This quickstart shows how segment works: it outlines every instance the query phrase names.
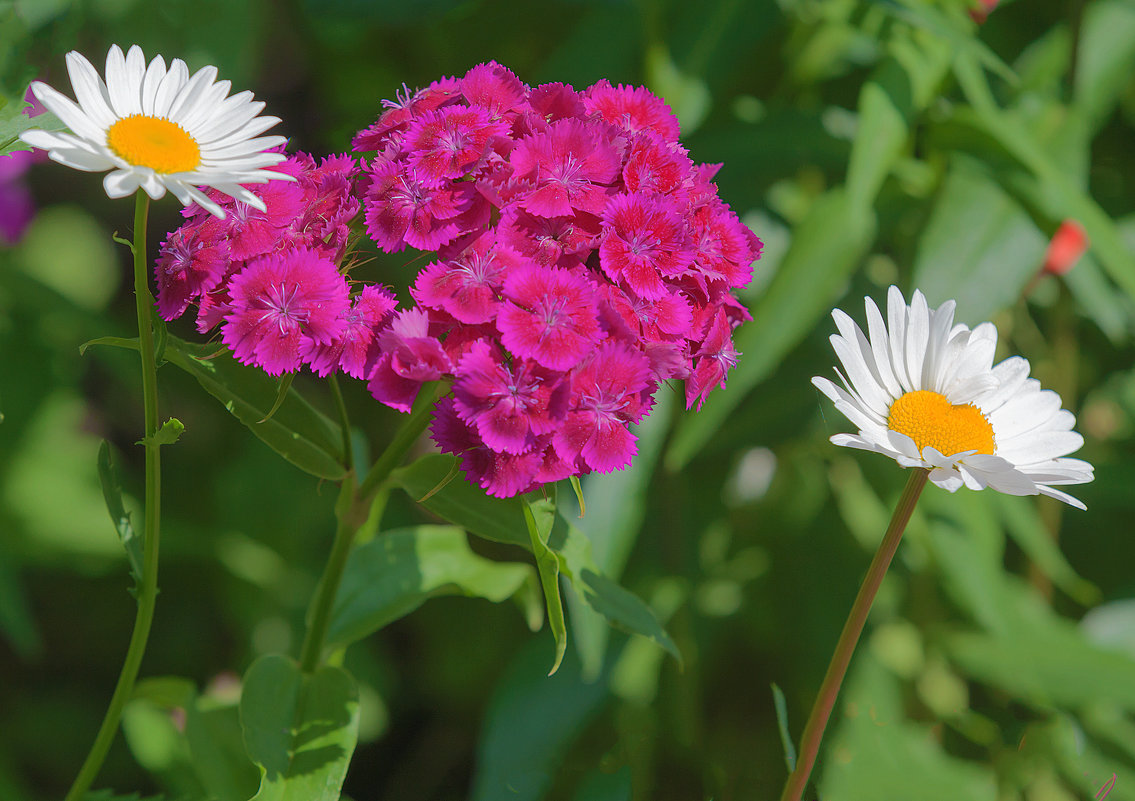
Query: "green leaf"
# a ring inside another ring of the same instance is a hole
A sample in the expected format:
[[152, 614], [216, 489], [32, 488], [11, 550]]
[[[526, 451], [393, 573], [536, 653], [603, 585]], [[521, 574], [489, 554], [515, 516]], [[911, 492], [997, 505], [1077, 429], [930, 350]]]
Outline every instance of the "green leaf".
[[286, 399], [291, 386], [296, 375], [295, 371], [281, 376], [277, 385], [276, 398], [271, 408], [263, 419], [257, 423], [262, 424], [272, 417]]
[[108, 442], [104, 439], [99, 445], [97, 461], [98, 474], [104, 500], [112, 521], [127, 555], [131, 574], [137, 586], [142, 582], [144, 550], [142, 538], [135, 533], [130, 517], [123, 504], [121, 485]]
[[772, 683], [771, 688], [773, 696], [777, 724], [783, 748], [787, 771], [790, 775], [794, 771], [797, 757], [795, 748], [788, 723], [788, 718], [785, 695], [776, 683]]
[[966, 15], [959, 13], [952, 19], [929, 4], [909, 5], [887, 0], [875, 0], [878, 4], [889, 11], [892, 15], [928, 32], [948, 43], [953, 52], [966, 54], [1013, 85], [1018, 82], [1017, 75], [998, 55], [976, 36], [975, 25]]
[[555, 507], [552, 502], [545, 500], [525, 502], [523, 510], [530, 536], [530, 540], [544, 594], [549, 624], [556, 644], [554, 661], [548, 675], [553, 675], [558, 669], [566, 652], [567, 638], [565, 617], [559, 587], [560, 557], [549, 548], [547, 544], [555, 519]]
[[1090, 241], [1092, 251], [1111, 278], [1130, 298], [1135, 298], [1135, 256], [1128, 247], [1113, 220], [1037, 143], [1031, 131], [1012, 116], [994, 107], [985, 106], [979, 109], [958, 108], [944, 132], [957, 138], [953, 146], [970, 150], [980, 157], [988, 158], [988, 152], [998, 150], [1014, 163], [1015, 167], [999, 169], [996, 174], [998, 179], [1032, 214], [1046, 225], [1053, 225], [1064, 219], [1073, 218], [1083, 225]]
[[427, 509], [442, 518], [486, 539], [520, 546], [531, 551], [531, 542], [520, 501], [516, 499], [494, 499], [462, 477], [447, 482], [453, 466], [453, 457], [439, 454], [432, 454], [423, 457], [408, 466], [396, 469], [391, 474], [391, 481]]
[[[631, 465], [623, 470], [607, 475], [591, 475], [584, 478], [585, 487], [573, 482], [573, 495], [560, 505], [560, 512], [568, 523], [584, 534], [590, 542], [597, 573], [618, 581], [641, 530], [649, 497], [647, 490], [662, 452], [677, 393], [659, 392], [651, 415], [632, 430], [638, 439], [638, 451]], [[595, 678], [604, 662], [610, 627], [605, 619], [581, 601], [576, 593], [568, 596], [571, 625], [586, 677]], [[585, 496], [590, 499], [587, 514], [583, 513]], [[574, 497], [579, 506], [578, 514], [569, 501]]]
[[313, 407], [295, 389], [289, 389], [287, 395], [271, 419], [267, 419], [277, 399], [278, 381], [260, 370], [239, 364], [226, 352], [216, 353], [214, 347], [189, 343], [170, 335], [166, 353], [167, 360], [192, 375], [204, 389], [216, 398], [254, 434], [291, 463], [312, 475], [338, 481], [347, 473], [343, 464], [342, 441], [337, 425]]
[[169, 445], [176, 442], [184, 431], [184, 426], [177, 418], [169, 418], [160, 428], [155, 434], [153, 438], [145, 437], [136, 444], [145, 445], [149, 440], [158, 445]]
[[592, 608], [607, 618], [612, 624], [616, 624], [630, 632], [647, 638], [667, 651], [682, 665], [681, 653], [648, 605], [637, 596], [613, 581], [589, 569], [582, 569], [574, 583], [575, 587], [582, 590], [585, 599]]
[[191, 765], [210, 798], [216, 801], [246, 801], [256, 792], [259, 781], [259, 771], [250, 761], [243, 742], [238, 706], [234, 703], [220, 704], [210, 698], [198, 697], [186, 707], [185, 738], [189, 749]]
[[959, 319], [973, 324], [990, 319], [997, 311], [1013, 305], [1025, 284], [1039, 270], [1048, 241], [1025, 210], [972, 159], [959, 155], [954, 158], [930, 217], [920, 237], [912, 281], [926, 296], [933, 307], [949, 299], [957, 300]]
[[534, 572], [528, 564], [495, 562], [473, 553], [462, 530], [456, 527], [424, 525], [415, 528], [392, 530], [353, 550], [350, 555], [336, 599], [328, 634], [329, 646], [345, 645], [364, 637], [414, 610], [431, 597], [444, 594], [462, 594], [499, 603], [521, 591]]
[[1087, 5], [1084, 9], [1077, 52], [1077, 68], [1075, 73], [1074, 108], [1087, 119], [1091, 130], [1096, 131], [1105, 123], [1120, 96], [1130, 84], [1132, 74], [1135, 69], [1135, 7], [1127, 0], [1101, 0]]
[[[605, 617], [608, 621], [643, 635], [665, 647], [669, 639], [648, 605], [627, 591], [611, 592], [601, 577], [590, 583], [584, 578], [585, 570], [599, 576], [603, 571], [596, 565], [588, 536], [555, 513], [554, 504], [542, 499], [528, 505], [520, 499], [493, 499], [461, 477], [451, 482], [421, 504], [445, 520], [486, 539], [521, 546], [535, 555], [548, 610], [549, 621], [555, 635], [563, 612], [558, 582], [551, 581], [553, 572], [568, 579], [579, 598]], [[415, 499], [433, 490], [450, 471], [451, 458], [432, 454], [392, 473], [392, 481]], [[556, 635], [557, 653], [567, 644]]]
[[29, 129], [40, 129], [51, 132], [68, 129], [53, 113], [45, 112], [33, 117], [26, 116], [21, 112], [32, 105], [20, 99], [10, 101], [0, 107], [0, 156], [19, 151], [31, 151], [35, 149], [18, 139], [20, 134]]
[[489, 702], [478, 744], [471, 801], [541, 801], [553, 783], [564, 753], [608, 696], [604, 682], [587, 682], [582, 679], [575, 656], [570, 653], [553, 677], [546, 676], [546, 656], [541, 643], [534, 642], [518, 654], [498, 683]]
[[1040, 571], [1058, 587], [1083, 606], [1093, 606], [1101, 601], [1101, 594], [1097, 587], [1077, 574], [1045, 527], [1033, 499], [996, 494], [993, 498], [1008, 533]]
[[849, 275], [869, 249], [874, 236], [875, 220], [873, 210], [854, 205], [846, 192], [838, 188], [830, 191], [816, 201], [806, 217], [795, 230], [789, 250], [766, 292], [751, 307], [753, 318], [735, 333], [736, 348], [742, 354], [724, 389], [714, 391], [697, 414], [686, 415], [679, 424], [665, 458], [666, 467], [673, 472], [680, 470], [725, 424], [726, 419], [750, 391], [774, 371], [788, 352], [816, 327], [820, 318], [830, 312]]
[[128, 795], [119, 795], [115, 791], [108, 789], [100, 789], [86, 792], [82, 797], [82, 801], [162, 801], [166, 797], [162, 795], [148, 796], [144, 798], [139, 793], [132, 793]]
[[885, 179], [903, 154], [910, 136], [910, 124], [918, 112], [930, 103], [945, 75], [952, 53], [949, 46], [937, 37], [905, 35], [897, 32], [889, 43], [890, 57], [884, 60], [860, 90], [858, 108], [859, 120], [847, 170], [847, 195], [853, 205], [865, 210], [871, 207]]
[[246, 750], [261, 771], [261, 785], [253, 801], [339, 801], [342, 784], [357, 741], [358, 727], [358, 694], [353, 678], [342, 668], [326, 666], [309, 675], [303, 674], [293, 660], [280, 655], [267, 655], [256, 660], [246, 673], [240, 705], [240, 715]]
[[897, 679], [878, 664], [865, 649], [857, 653], [851, 678], [846, 684], [832, 721], [838, 728], [826, 752], [840, 757], [826, 760], [818, 795], [824, 799], [918, 799], [922, 801], [993, 801], [998, 798], [996, 777], [991, 769], [948, 755], [937, 741], [930, 726], [908, 722], [905, 718]]

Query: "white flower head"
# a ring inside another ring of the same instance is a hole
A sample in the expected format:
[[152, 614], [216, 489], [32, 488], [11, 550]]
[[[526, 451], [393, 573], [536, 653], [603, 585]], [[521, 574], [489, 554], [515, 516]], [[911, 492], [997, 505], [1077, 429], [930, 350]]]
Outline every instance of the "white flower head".
[[983, 323], [972, 329], [953, 322], [955, 303], [949, 300], [937, 309], [929, 309], [925, 297], [916, 289], [909, 307], [897, 287], [888, 288], [888, 324], [871, 298], [866, 298], [867, 336], [841, 309], [832, 311], [839, 333], [830, 339], [847, 376], [837, 371], [843, 386], [818, 376], [811, 382], [834, 402], [837, 409], [859, 428], [858, 433], [831, 436], [833, 444], [878, 452], [895, 459], [901, 466], [927, 468], [930, 481], [952, 493], [963, 485], [976, 491], [988, 487], [1012, 495], [1046, 494], [1083, 510], [1083, 503], [1053, 486], [1083, 483], [1093, 480], [1093, 466], [1084, 460], [1065, 457], [1082, 446], [1083, 436], [1072, 430], [1076, 418], [1061, 406], [1060, 396], [1029, 377], [1029, 361], [1017, 356], [992, 365], [998, 332], [992, 323]]
[[230, 81], [217, 81], [217, 68], [207, 65], [191, 76], [184, 61], [174, 58], [168, 69], [162, 56], [155, 56], [147, 65], [142, 50], [135, 44], [125, 55], [117, 44], [107, 54], [105, 83], [88, 60], [74, 50], [65, 57], [77, 103], [41, 81], [33, 82], [30, 88], [41, 103], [67, 126], [71, 132], [24, 131], [20, 138], [28, 144], [48, 151], [51, 159], [84, 172], [111, 171], [104, 177], [104, 188], [111, 198], [125, 197], [140, 188], [157, 200], [168, 190], [186, 205], [194, 201], [220, 218], [225, 212], [196, 187], [207, 186], [264, 211], [264, 202], [241, 184], [262, 183], [272, 179], [294, 180], [289, 176], [266, 169], [286, 159], [285, 153], [266, 152], [287, 142], [283, 136], [258, 136], [281, 120], [270, 116], [257, 116], [265, 105], [247, 91], [229, 97]]

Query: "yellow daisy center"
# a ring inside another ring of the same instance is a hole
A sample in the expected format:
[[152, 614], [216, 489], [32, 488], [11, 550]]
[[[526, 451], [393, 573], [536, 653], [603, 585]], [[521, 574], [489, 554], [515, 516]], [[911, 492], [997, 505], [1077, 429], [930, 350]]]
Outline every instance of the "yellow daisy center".
[[906, 435], [913, 439], [920, 451], [929, 445], [947, 456], [964, 451], [976, 451], [983, 454], [993, 454], [995, 450], [994, 432], [990, 423], [978, 408], [972, 404], [953, 405], [941, 394], [925, 390], [907, 392], [897, 399], [890, 408], [887, 421], [889, 429]]
[[107, 131], [107, 144], [114, 153], [132, 165], [148, 167], [159, 173], [176, 173], [192, 171], [200, 165], [200, 150], [196, 141], [179, 125], [167, 119], [139, 114], [117, 120]]

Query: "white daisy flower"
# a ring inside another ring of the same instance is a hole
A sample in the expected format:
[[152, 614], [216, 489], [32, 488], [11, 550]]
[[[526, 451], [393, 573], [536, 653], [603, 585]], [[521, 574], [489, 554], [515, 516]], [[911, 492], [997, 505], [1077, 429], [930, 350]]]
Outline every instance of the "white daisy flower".
[[929, 310], [925, 297], [916, 289], [909, 307], [897, 287], [889, 287], [887, 326], [873, 300], [865, 298], [869, 337], [840, 309], [832, 312], [839, 334], [829, 338], [847, 376], [837, 371], [843, 386], [818, 376], [811, 380], [859, 430], [857, 434], [839, 434], [830, 438], [834, 444], [879, 452], [896, 460], [901, 466], [927, 468], [930, 481], [951, 492], [964, 485], [976, 491], [988, 487], [1011, 495], [1047, 495], [1084, 510], [1082, 502], [1052, 486], [1092, 481], [1094, 467], [1084, 460], [1064, 457], [1080, 448], [1084, 438], [1073, 430], [1075, 416], [1061, 408], [1060, 396], [1029, 377], [1029, 361], [1017, 356], [992, 365], [998, 332], [991, 322], [973, 328], [953, 323], [954, 300]]
[[19, 137], [28, 144], [48, 151], [51, 159], [82, 171], [97, 172], [108, 170], [103, 186], [111, 198], [127, 197], [140, 187], [154, 200], [162, 197], [167, 189], [186, 205], [194, 201], [220, 218], [225, 212], [196, 187], [207, 186], [264, 211], [263, 201], [241, 185], [291, 177], [265, 169], [285, 160], [285, 153], [265, 152], [286, 142], [284, 136], [258, 136], [281, 120], [270, 116], [257, 116], [265, 105], [247, 91], [229, 97], [230, 81], [217, 81], [217, 68], [208, 65], [190, 76], [186, 63], [175, 58], [167, 69], [163, 57], [155, 56], [147, 65], [141, 48], [133, 45], [125, 55], [117, 44], [108, 52], [105, 83], [90, 62], [77, 52], [67, 53], [66, 62], [77, 103], [42, 82], [32, 82], [31, 89], [40, 102], [70, 128], [70, 132], [26, 131]]

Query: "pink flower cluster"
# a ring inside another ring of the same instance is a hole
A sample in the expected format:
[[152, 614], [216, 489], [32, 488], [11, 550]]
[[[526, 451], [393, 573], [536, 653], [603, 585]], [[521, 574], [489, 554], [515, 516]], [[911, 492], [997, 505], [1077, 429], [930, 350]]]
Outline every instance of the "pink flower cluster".
[[168, 321], [181, 316], [191, 303], [198, 306], [197, 326], [201, 333], [222, 324], [222, 339], [239, 361], [259, 366], [273, 376], [296, 370], [305, 363], [322, 376], [338, 369], [362, 379], [376, 339], [375, 333], [396, 307], [396, 298], [385, 288], [367, 287], [352, 300], [338, 264], [346, 254], [351, 221], [361, 210], [354, 184], [359, 172], [356, 160], [346, 155], [327, 157], [318, 166], [308, 154], [298, 153], [275, 168], [295, 179], [291, 181], [275, 180], [251, 189], [266, 205], [263, 211], [212, 189], [207, 192], [226, 212], [221, 220], [194, 204], [184, 211], [188, 221], [165, 239], [155, 266], [159, 313]]
[[[399, 97], [352, 145], [363, 157], [364, 172], [352, 186], [353, 164], [340, 156], [315, 167], [306, 156], [288, 160], [297, 182], [271, 181], [261, 191], [269, 212], [240, 211], [256, 225], [196, 213], [166, 241], [158, 267], [161, 311], [169, 320], [197, 302], [201, 330], [223, 321], [222, 336], [237, 358], [277, 374], [307, 363], [320, 375], [338, 369], [365, 380], [374, 398], [407, 412], [425, 381], [448, 380], [453, 392], [438, 403], [431, 433], [442, 451], [459, 455], [467, 477], [493, 495], [507, 497], [568, 476], [624, 468], [637, 450], [630, 426], [648, 415], [660, 381], [685, 379], [687, 407], [701, 404], [737, 361], [731, 331], [750, 316], [731, 291], [748, 283], [762, 244], [717, 195], [714, 166], [694, 165], [678, 139], [678, 122], [664, 102], [646, 90], [601, 82], [581, 92], [560, 83], [531, 88], [494, 62]], [[366, 232], [388, 254], [410, 247], [435, 254], [409, 287], [414, 304], [397, 310], [389, 290], [363, 285], [351, 302], [343, 274], [345, 223], [358, 209], [360, 197]], [[333, 181], [344, 191], [310, 189]]]

